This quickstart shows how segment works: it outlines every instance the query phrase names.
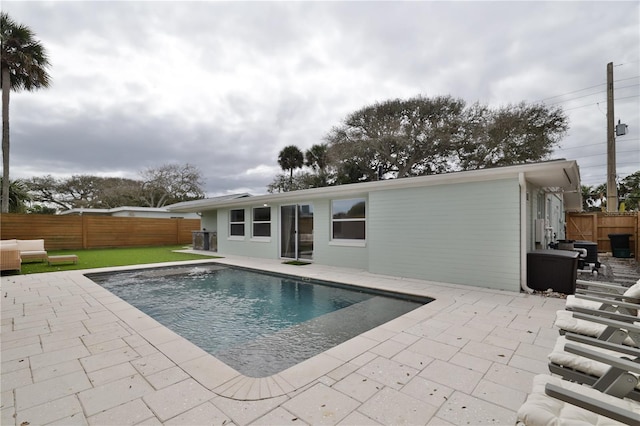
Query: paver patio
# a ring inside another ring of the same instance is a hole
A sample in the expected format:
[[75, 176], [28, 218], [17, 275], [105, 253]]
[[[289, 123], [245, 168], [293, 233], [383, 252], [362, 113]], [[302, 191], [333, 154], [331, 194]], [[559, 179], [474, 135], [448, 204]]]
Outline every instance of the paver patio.
[[[267, 379], [245, 377], [86, 278], [80, 271], [2, 277], [1, 382], [1, 424], [117, 425], [276, 424], [409, 424], [432, 425], [463, 424], [514, 424], [518, 407], [525, 401], [535, 374], [548, 372], [546, 358], [559, 334], [553, 327], [555, 311], [564, 307], [564, 299], [376, 275], [360, 271], [312, 264], [302, 267], [282, 264], [278, 261], [227, 257], [216, 262], [432, 297], [436, 300]], [[204, 261], [179, 263], [198, 264]]]

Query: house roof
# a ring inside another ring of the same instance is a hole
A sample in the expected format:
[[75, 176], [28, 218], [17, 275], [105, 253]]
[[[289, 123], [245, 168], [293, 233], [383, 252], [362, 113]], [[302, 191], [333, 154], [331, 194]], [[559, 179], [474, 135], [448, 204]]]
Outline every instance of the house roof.
[[129, 206], [120, 206], [122, 207], [108, 208], [75, 208], [63, 211], [58, 214], [62, 215], [85, 214], [91, 214], [102, 215], [111, 214], [124, 211], [131, 212], [131, 211], [140, 212], [153, 212], [170, 213], [166, 208], [153, 208], [149, 207]]
[[[166, 206], [164, 207], [170, 211], [181, 212], [200, 212], [199, 207], [206, 207], [213, 203], [220, 203], [234, 200], [242, 198], [251, 197], [251, 194], [247, 193], [238, 193], [236, 194], [232, 194], [190, 201], [180, 202]], [[182, 210], [186, 208], [189, 210]]]
[[545, 188], [548, 192], [561, 193], [565, 195], [565, 209], [570, 210], [581, 210], [582, 206], [579, 169], [576, 161], [562, 159], [528, 164], [449, 173], [408, 178], [384, 180], [316, 188], [280, 193], [221, 200], [219, 197], [175, 204], [167, 207], [168, 210], [178, 212], [198, 212], [236, 206], [244, 206], [260, 204], [277, 203], [299, 200], [311, 200], [320, 198], [359, 195], [381, 190], [442, 185], [478, 181], [486, 181], [513, 178], [518, 178], [522, 173], [527, 182]]

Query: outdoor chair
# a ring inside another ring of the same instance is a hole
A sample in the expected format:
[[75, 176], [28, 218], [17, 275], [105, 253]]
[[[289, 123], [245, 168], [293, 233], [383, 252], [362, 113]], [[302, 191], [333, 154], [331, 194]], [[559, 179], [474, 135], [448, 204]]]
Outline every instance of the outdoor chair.
[[[544, 374], [534, 377], [532, 392], [517, 413], [518, 424], [527, 426], [571, 424], [589, 425], [640, 424], [640, 403], [625, 396], [637, 385], [640, 372], [640, 364], [622, 357], [626, 354], [637, 355], [633, 348], [620, 347], [595, 339], [583, 338], [572, 335], [560, 337], [563, 351], [575, 356], [603, 363], [605, 374], [590, 384], [578, 383], [558, 377]], [[602, 349], [611, 350], [615, 355], [602, 351]], [[612, 349], [625, 351], [618, 352]]]
[[550, 375], [541, 374], [534, 377], [532, 392], [517, 412], [517, 421], [519, 425], [534, 426], [563, 425], [635, 425], [640, 424], [640, 404], [634, 401], [605, 394], [588, 386], [570, 382]]
[[[613, 343], [571, 333], [559, 337], [553, 350], [548, 356], [550, 372], [561, 376], [567, 380], [590, 385], [595, 389], [619, 397], [628, 397], [640, 402], [640, 385], [637, 374], [633, 369], [627, 371], [617, 365], [619, 359], [624, 364], [629, 360], [637, 364], [640, 359], [640, 349], [628, 346]], [[579, 355], [565, 350], [566, 343], [572, 343], [581, 349], [595, 351], [602, 359], [595, 356], [591, 358]]]
[[[561, 310], [556, 312], [556, 317], [555, 326], [559, 328], [560, 334], [572, 333], [586, 336], [618, 344], [623, 344], [635, 347], [640, 347], [640, 325], [639, 318], [634, 315], [629, 315], [613, 312], [576, 307], [574, 311]], [[634, 304], [636, 310], [640, 306]]]
[[583, 281], [579, 280], [580, 284], [588, 288], [582, 288], [576, 289], [576, 294], [567, 296], [565, 309], [570, 310], [574, 310], [577, 308], [585, 308], [619, 312], [631, 315], [637, 315], [637, 308], [627, 303], [638, 304], [640, 301], [640, 281], [629, 287], [614, 285], [606, 283]]

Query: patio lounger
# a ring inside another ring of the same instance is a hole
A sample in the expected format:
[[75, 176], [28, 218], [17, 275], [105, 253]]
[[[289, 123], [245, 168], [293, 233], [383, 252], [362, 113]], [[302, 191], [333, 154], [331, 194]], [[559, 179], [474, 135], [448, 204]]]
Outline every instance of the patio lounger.
[[[580, 307], [576, 307], [574, 311], [561, 310], [556, 312], [556, 317], [555, 326], [559, 328], [560, 334], [564, 334], [568, 332], [574, 333], [596, 338], [602, 340], [638, 347], [640, 347], [640, 320], [637, 316], [627, 315], [617, 312], [611, 312]], [[634, 304], [635, 309], [639, 306]]]
[[519, 424], [529, 426], [568, 425], [635, 425], [640, 424], [640, 406], [637, 402], [604, 394], [587, 386], [574, 383], [549, 375], [542, 374], [534, 377], [532, 391], [525, 402], [518, 411], [517, 418]]
[[23, 263], [27, 261], [47, 261], [47, 252], [44, 247], [44, 239], [36, 239], [32, 240], [16, 240], [20, 251], [21, 257]]
[[[598, 291], [612, 293], [617, 294], [621, 294], [625, 292], [630, 286], [610, 282], [594, 281], [576, 279], [577, 290], [581, 290]], [[640, 280], [637, 281], [640, 282]]]
[[[620, 393], [619, 383], [615, 381], [596, 381], [597, 385], [591, 386], [572, 382], [550, 375], [539, 375], [534, 378], [532, 391], [525, 402], [518, 411], [517, 416], [518, 422], [527, 426], [568, 425], [607, 425], [620, 424], [635, 425], [640, 424], [640, 404], [628, 398], [618, 397], [613, 395]], [[564, 351], [577, 355], [602, 362], [613, 368], [618, 369], [621, 377], [629, 378], [631, 382], [637, 383], [637, 376], [627, 374], [633, 372], [637, 374], [640, 370], [640, 364], [618, 357], [611, 357], [595, 350], [596, 347], [609, 346], [606, 342], [596, 341], [584, 341], [585, 345], [581, 346], [572, 341], [564, 344]], [[569, 336], [567, 340], [572, 340], [573, 336]], [[593, 343], [594, 347], [589, 346]]]
[[625, 287], [600, 283], [593, 283], [586, 289], [577, 289], [576, 294], [567, 296], [566, 305], [566, 310], [573, 310], [577, 307], [581, 307], [611, 311], [619, 311], [631, 315], [637, 315], [637, 307], [630, 306], [626, 303], [636, 304], [640, 302], [640, 280], [630, 287]]
[[[570, 333], [559, 337], [553, 350], [548, 356], [550, 372], [561, 376], [565, 379], [590, 385], [595, 389], [617, 397], [628, 397], [640, 402], [640, 384], [638, 378], [640, 374], [640, 366], [638, 362], [640, 355], [640, 349], [608, 342], [574, 334]], [[590, 356], [583, 356], [591, 351]]]

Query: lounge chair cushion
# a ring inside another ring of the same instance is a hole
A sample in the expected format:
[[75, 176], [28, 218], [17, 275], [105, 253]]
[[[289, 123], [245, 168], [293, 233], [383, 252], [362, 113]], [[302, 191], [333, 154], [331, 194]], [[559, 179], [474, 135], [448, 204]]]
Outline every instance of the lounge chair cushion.
[[581, 299], [576, 297], [575, 295], [568, 295], [566, 299], [566, 303], [565, 305], [566, 309], [571, 310], [579, 307], [597, 310], [601, 308], [602, 304], [599, 302]]
[[630, 287], [624, 292], [624, 296], [630, 297], [632, 298], [636, 298], [640, 299], [640, 278], [635, 284]]
[[45, 252], [44, 243], [44, 239], [37, 239], [35, 240], [17, 240], [17, 243], [21, 252]]
[[[556, 317], [555, 326], [562, 330], [563, 330], [587, 336], [598, 338], [603, 332], [607, 328], [606, 325], [580, 319], [573, 318], [573, 312], [564, 310], [560, 310], [556, 312]], [[623, 343], [632, 346], [637, 346], [633, 339], [627, 337]]]
[[[600, 377], [606, 373], [610, 366], [607, 364], [564, 351], [564, 345], [569, 342], [563, 335], [556, 340], [556, 344], [553, 350], [548, 356], [549, 361], [555, 364], [573, 369], [596, 377]], [[576, 342], [570, 342], [576, 345], [617, 357], [624, 356], [617, 352], [608, 350]], [[635, 387], [640, 389], [640, 383]]]
[[0, 248], [5, 248], [5, 246], [8, 247], [14, 248], [13, 245], [17, 245], [17, 240], [15, 239], [9, 239], [7, 240], [0, 240]]
[[14, 239], [12, 243], [11, 240], [4, 240], [0, 245], [0, 250], [12, 250], [19, 251], [17, 243], [16, 243]]
[[528, 426], [549, 425], [593, 425], [597, 426], [612, 425], [623, 425], [616, 421], [546, 395], [545, 387], [548, 382], [609, 403], [626, 410], [640, 414], [640, 404], [631, 400], [617, 398], [610, 395], [603, 394], [589, 387], [569, 382], [553, 376], [542, 374], [534, 377], [532, 391], [525, 402], [518, 411], [517, 415], [518, 421]]

